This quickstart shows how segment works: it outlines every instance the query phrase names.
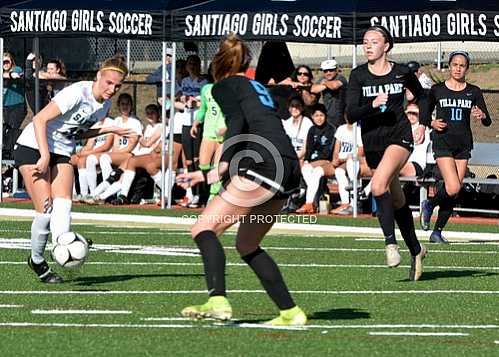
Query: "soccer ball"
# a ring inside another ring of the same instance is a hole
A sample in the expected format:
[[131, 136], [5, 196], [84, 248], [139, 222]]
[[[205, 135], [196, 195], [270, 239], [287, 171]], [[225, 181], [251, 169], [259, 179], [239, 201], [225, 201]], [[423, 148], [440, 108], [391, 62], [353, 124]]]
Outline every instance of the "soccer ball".
[[88, 256], [89, 250], [89, 243], [84, 237], [77, 233], [73, 232], [66, 232], [57, 237], [56, 242], [52, 250], [52, 258], [56, 263], [65, 268], [73, 269], [78, 268], [83, 265]]

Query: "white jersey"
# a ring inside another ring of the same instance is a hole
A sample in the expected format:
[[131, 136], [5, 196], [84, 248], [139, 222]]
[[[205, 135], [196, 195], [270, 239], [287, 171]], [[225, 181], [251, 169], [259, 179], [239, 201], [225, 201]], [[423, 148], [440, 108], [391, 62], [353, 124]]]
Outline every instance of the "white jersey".
[[[161, 123], [157, 123], [153, 125], [149, 124], [148, 124], [144, 132], [143, 138], [147, 140], [153, 136], [157, 133], [161, 133], [162, 125]], [[148, 154], [152, 151], [154, 146], [159, 142], [161, 141], [161, 134], [154, 143], [152, 143], [150, 147], [145, 147], [139, 144], [137, 145], [140, 146], [140, 147], [135, 155], [143, 155]], [[168, 127], [167, 130], [168, 132]]]
[[[114, 119], [114, 125], [122, 128], [131, 129], [132, 133], [135, 133], [138, 137], [142, 136], [142, 123], [138, 118], [131, 116], [125, 121], [123, 119], [120, 115]], [[128, 146], [128, 137], [119, 136], [118, 143], [112, 144], [119, 149], [122, 149]], [[137, 144], [131, 153], [135, 155], [139, 150], [139, 145]], [[116, 141], [116, 136], [115, 139]]]
[[286, 133], [291, 140], [292, 145], [297, 153], [302, 149], [306, 141], [309, 129], [314, 125], [312, 121], [307, 117], [303, 116], [299, 124], [295, 124], [292, 117], [286, 120], [282, 120], [283, 127]]
[[186, 126], [190, 125], [191, 114], [187, 112], [183, 112], [177, 111], [179, 112], [175, 112], [174, 119], [173, 123], [174, 122], [173, 126], [174, 134], [182, 134], [182, 128], [184, 125]]
[[[92, 91], [93, 81], [82, 81], [73, 84], [61, 90], [52, 100], [57, 106], [61, 112], [59, 116], [47, 122], [47, 139], [49, 152], [65, 156], [71, 156], [75, 149], [75, 138], [88, 130], [97, 122], [106, 116], [113, 102], [109, 99], [102, 102], [98, 102], [93, 95]], [[35, 135], [33, 123], [29, 123], [19, 137], [16, 143], [35, 149], [39, 149]]]
[[[430, 130], [427, 128], [425, 131], [425, 135], [423, 143], [419, 144], [415, 144], [413, 151], [409, 157], [408, 162], [415, 162], [424, 170], [426, 166], [427, 160], [427, 152], [428, 146], [430, 142]], [[413, 134], [416, 129], [418, 128], [419, 124], [417, 124], [412, 126], [412, 130]]]
[[[347, 124], [342, 124], [344, 125], [339, 126], [335, 133], [335, 137], [340, 143], [340, 147], [338, 155], [339, 159], [343, 160], [347, 159], [348, 155], [352, 154], [354, 146], [353, 145], [353, 128], [349, 129]], [[356, 138], [357, 147], [362, 147], [363, 145], [361, 136], [361, 132], [360, 128], [357, 128], [357, 140]]]
[[[101, 121], [98, 122], [94, 124], [91, 128], [92, 129], [99, 129], [105, 127], [109, 127], [114, 125], [114, 121], [112, 118], [106, 117], [103, 122]], [[94, 138], [95, 140], [93, 148], [94, 149], [98, 148], [104, 145], [106, 141], [108, 136], [114, 134], [104, 134], [98, 136]]]

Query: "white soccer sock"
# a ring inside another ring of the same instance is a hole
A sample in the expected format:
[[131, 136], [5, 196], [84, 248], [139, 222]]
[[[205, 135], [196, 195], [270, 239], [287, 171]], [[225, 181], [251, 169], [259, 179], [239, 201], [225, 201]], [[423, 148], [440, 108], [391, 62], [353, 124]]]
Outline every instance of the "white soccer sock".
[[55, 243], [57, 238], [62, 234], [70, 231], [72, 201], [70, 199], [60, 198], [55, 198], [53, 201], [53, 206], [51, 214], [50, 226], [50, 230], [52, 234], [52, 242]]
[[78, 175], [80, 190], [80, 194], [83, 195], [88, 195], [89, 193], [89, 186], [87, 178], [87, 169], [85, 168], [82, 168], [78, 169]]
[[116, 181], [111, 185], [102, 193], [98, 196], [98, 198], [104, 200], [120, 191], [122, 191], [122, 184], [120, 181]]
[[94, 155], [89, 155], [86, 160], [86, 177], [89, 191], [91, 195], [93, 195], [97, 185], [97, 174], [96, 167], [98, 163], [98, 158]]
[[364, 193], [366, 197], [369, 196], [370, 192], [371, 193], [371, 179], [364, 189]]
[[357, 178], [359, 173], [360, 165], [358, 164], [356, 168], [356, 170], [354, 170], [354, 162], [352, 158], [349, 158], [346, 163], [346, 165], [348, 176], [351, 179], [349, 180], [353, 180]]
[[188, 201], [192, 201], [193, 197], [193, 195], [192, 188], [190, 187], [186, 189], [186, 197], [190, 200]]
[[348, 204], [349, 202], [349, 193], [346, 189], [346, 188], [348, 184], [348, 178], [346, 177], [346, 173], [344, 169], [342, 168], [336, 168], [334, 172], [338, 184], [338, 188], [340, 196], [341, 202], [343, 204]]
[[310, 175], [309, 183], [307, 183], [306, 202], [307, 203], [313, 203], [317, 192], [318, 190], [321, 178], [324, 176], [324, 171], [322, 167], [319, 166], [314, 168]]
[[107, 190], [111, 185], [107, 180], [103, 180], [95, 189], [93, 195], [94, 197], [98, 197], [99, 196]]
[[50, 223], [51, 215], [47, 213], [42, 213], [36, 212], [32, 223], [31, 230], [31, 258], [34, 264], [41, 264], [44, 260], [44, 251], [48, 240], [49, 228]]
[[154, 181], [157, 186], [163, 191], [161, 185], [161, 179], [162, 175], [160, 170], [159, 172], [151, 176], [151, 177]]
[[112, 168], [112, 161], [111, 157], [107, 154], [104, 154], [100, 156], [99, 162], [101, 169], [102, 177], [103, 181], [107, 180], [109, 177], [113, 169]]
[[135, 178], [136, 174], [136, 172], [132, 170], [125, 170], [122, 177], [121, 186], [121, 194], [125, 196], [128, 196], [130, 188]]
[[311, 165], [307, 164], [305, 164], [302, 168], [301, 170], [303, 178], [307, 181], [313, 171], [313, 167]]

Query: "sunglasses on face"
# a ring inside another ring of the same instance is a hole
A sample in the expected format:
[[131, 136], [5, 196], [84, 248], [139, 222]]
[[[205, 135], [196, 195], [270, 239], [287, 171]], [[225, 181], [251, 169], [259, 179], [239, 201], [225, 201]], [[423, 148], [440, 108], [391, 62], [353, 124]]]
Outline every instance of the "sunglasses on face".
[[326, 73], [336, 71], [336, 69], [324, 69], [323, 72]]
[[5, 65], [13, 63], [9, 60], [4, 60], [3, 63]]
[[297, 72], [297, 75], [308, 76], [306, 77], [310, 76], [310, 73], [306, 72]]

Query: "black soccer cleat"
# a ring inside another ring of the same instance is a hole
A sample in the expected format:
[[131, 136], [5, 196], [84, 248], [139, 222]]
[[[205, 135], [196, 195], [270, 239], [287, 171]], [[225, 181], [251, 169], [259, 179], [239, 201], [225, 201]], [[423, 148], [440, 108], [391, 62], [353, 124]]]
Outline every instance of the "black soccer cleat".
[[435, 230], [434, 230], [430, 236], [429, 241], [431, 242], [429, 243], [444, 244], [449, 244], [449, 243], [442, 235], [441, 231]]
[[116, 198], [113, 200], [111, 202], [112, 205], [128, 205], [129, 203], [127, 196], [122, 195], [118, 195], [117, 198]]
[[62, 278], [51, 270], [46, 261], [39, 264], [35, 264], [29, 256], [28, 261], [28, 266], [33, 270], [40, 280], [41, 282], [51, 284], [57, 284], [65, 282]]

